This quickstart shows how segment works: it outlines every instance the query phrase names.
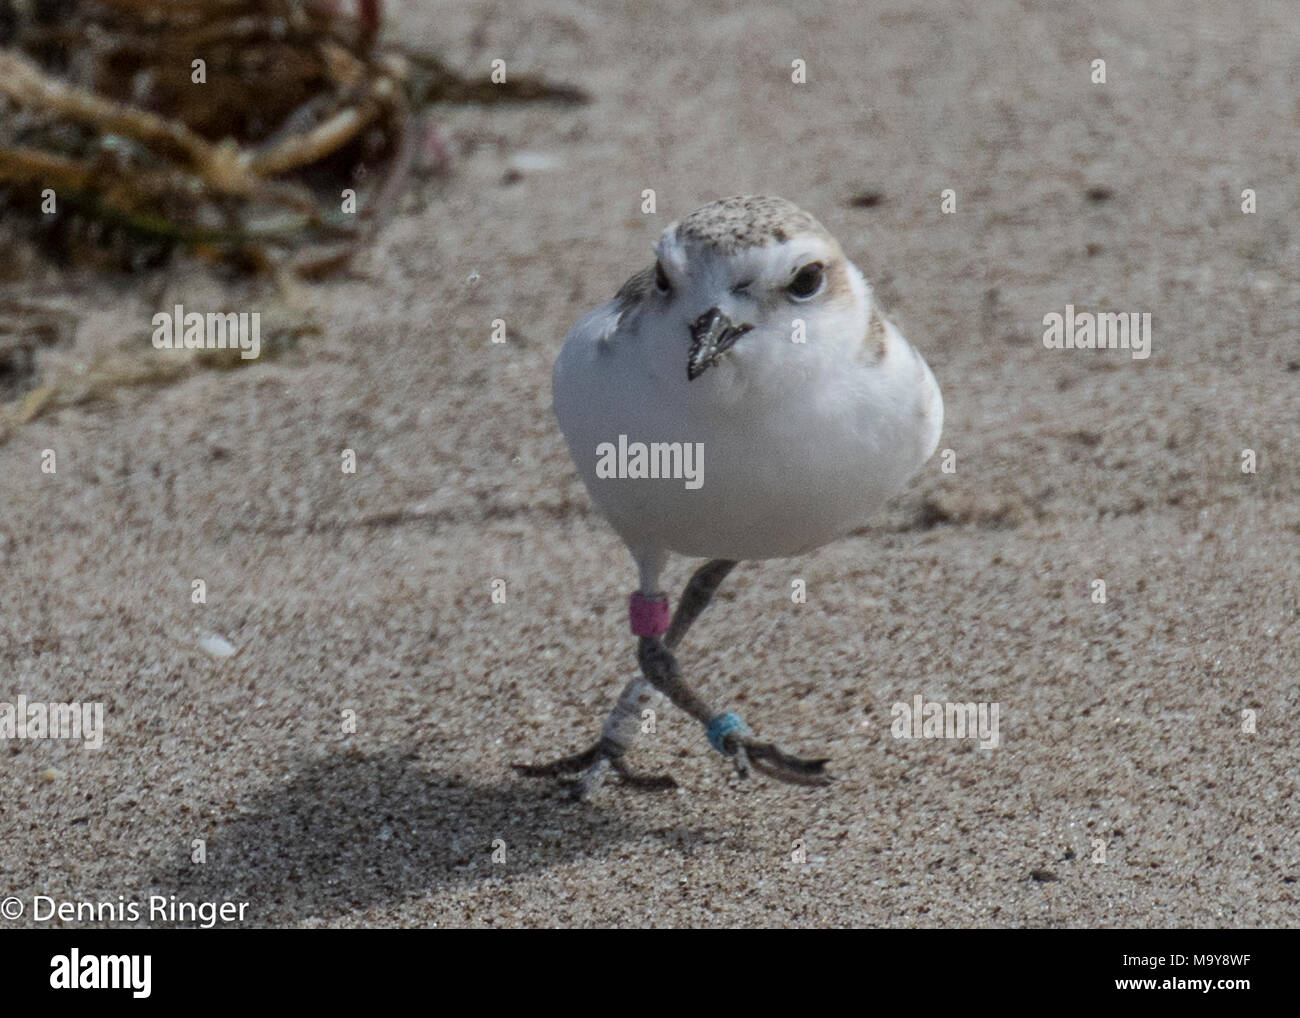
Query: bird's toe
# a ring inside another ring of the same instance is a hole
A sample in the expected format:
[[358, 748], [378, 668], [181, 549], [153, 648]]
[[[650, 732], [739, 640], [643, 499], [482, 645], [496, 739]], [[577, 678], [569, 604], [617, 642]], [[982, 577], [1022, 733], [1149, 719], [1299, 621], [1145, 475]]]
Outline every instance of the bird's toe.
[[585, 751], [542, 764], [512, 764], [512, 768], [523, 776], [543, 778], [556, 777], [583, 772], [596, 762], [600, 754], [601, 745], [598, 741]]
[[741, 738], [736, 740], [735, 757], [738, 769], [743, 774], [741, 759], [746, 770], [750, 767], [767, 776], [786, 783], [808, 786], [826, 786], [834, 780], [824, 769], [830, 758], [802, 758], [786, 753], [773, 744]]

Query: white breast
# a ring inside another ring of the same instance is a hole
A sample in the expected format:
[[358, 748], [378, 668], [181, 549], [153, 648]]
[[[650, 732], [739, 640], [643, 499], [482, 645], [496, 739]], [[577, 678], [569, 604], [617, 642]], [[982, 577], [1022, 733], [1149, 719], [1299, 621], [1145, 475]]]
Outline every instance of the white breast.
[[[663, 549], [698, 558], [761, 559], [801, 554], [848, 534], [903, 485], [936, 448], [942, 425], [943, 401], [931, 370], [896, 328], [887, 324], [883, 356], [872, 365], [831, 361], [806, 350], [780, 351], [789, 361], [764, 378], [762, 390], [744, 391], [746, 365], [723, 362], [692, 383], [686, 380], [684, 352], [679, 364], [645, 339], [618, 329], [618, 308], [612, 301], [581, 319], [566, 340], [553, 372], [554, 409], [574, 460], [592, 498], [635, 554]], [[702, 484], [693, 491], [682, 478], [639, 479], [598, 477], [598, 447], [622, 437], [631, 443], [687, 443], [702, 451]]]

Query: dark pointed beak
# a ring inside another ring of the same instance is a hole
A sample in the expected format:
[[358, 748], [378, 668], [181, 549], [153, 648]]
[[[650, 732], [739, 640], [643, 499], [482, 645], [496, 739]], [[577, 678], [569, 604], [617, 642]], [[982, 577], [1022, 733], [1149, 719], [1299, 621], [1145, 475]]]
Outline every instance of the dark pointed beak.
[[687, 366], [688, 380], [694, 380], [710, 367], [715, 365], [739, 337], [753, 328], [752, 324], [735, 324], [718, 307], [713, 307], [700, 316], [690, 327], [692, 341]]

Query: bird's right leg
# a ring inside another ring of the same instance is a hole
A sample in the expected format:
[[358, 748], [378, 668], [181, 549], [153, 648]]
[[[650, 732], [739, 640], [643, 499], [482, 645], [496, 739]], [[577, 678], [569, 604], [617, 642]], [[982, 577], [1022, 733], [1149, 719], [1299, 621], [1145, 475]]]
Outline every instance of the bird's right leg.
[[677, 786], [669, 776], [642, 775], [630, 770], [623, 758], [639, 731], [643, 712], [658, 698], [654, 687], [643, 678], [637, 677], [628, 682], [604, 723], [600, 739], [586, 750], [545, 764], [535, 765], [514, 764], [514, 770], [528, 777], [559, 777], [572, 774], [582, 774], [581, 779], [573, 785], [575, 796], [580, 798], [592, 794], [603, 782], [606, 768], [612, 768], [625, 783], [644, 790], [667, 790]]
[[[637, 676], [628, 682], [604, 723], [600, 740], [582, 752], [542, 765], [513, 765], [516, 771], [528, 777], [554, 777], [581, 773], [582, 777], [573, 787], [579, 798], [591, 794], [602, 784], [607, 768], [612, 768], [626, 784], [644, 790], [665, 790], [677, 787], [669, 775], [644, 775], [633, 771], [624, 763], [624, 757], [640, 730], [643, 715], [658, 699], [656, 688], [643, 676]], [[664, 635], [663, 646], [675, 648], [711, 600], [715, 591], [737, 563], [729, 560], [713, 560], [700, 567], [687, 584]], [[663, 628], [651, 616], [667, 612], [667, 596], [655, 594], [653, 599], [634, 593], [631, 607], [633, 630]]]

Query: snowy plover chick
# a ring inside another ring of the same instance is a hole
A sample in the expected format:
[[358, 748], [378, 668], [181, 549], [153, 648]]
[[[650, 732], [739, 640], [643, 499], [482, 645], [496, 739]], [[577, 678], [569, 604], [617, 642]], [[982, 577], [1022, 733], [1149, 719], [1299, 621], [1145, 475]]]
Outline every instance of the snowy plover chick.
[[[715, 201], [668, 227], [657, 244], [657, 262], [630, 278], [613, 299], [582, 317], [567, 337], [552, 374], [554, 409], [576, 466], [594, 502], [626, 544], [640, 573], [629, 607], [641, 675], [628, 683], [594, 747], [546, 765], [518, 766], [531, 777], [579, 773], [578, 794], [591, 793], [611, 766], [627, 783], [646, 788], [674, 787], [671, 777], [635, 774], [623, 761], [655, 689], [704, 725], [709, 741], [745, 775], [751, 767], [782, 781], [812, 786], [828, 783], [824, 759], [799, 759], [757, 739], [735, 714], [717, 711], [686, 685], [673, 651], [738, 560], [798, 556], [851, 533], [931, 456], [939, 439], [944, 409], [938, 385], [925, 361], [881, 313], [863, 276], [814, 217], [779, 197], [740, 196]], [[710, 560], [694, 573], [673, 616], [658, 582], [670, 553]]]

